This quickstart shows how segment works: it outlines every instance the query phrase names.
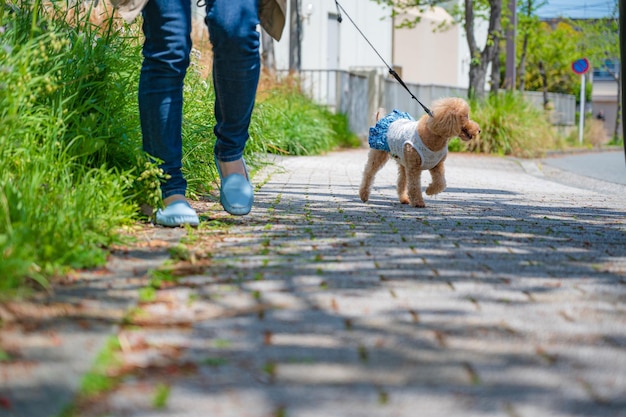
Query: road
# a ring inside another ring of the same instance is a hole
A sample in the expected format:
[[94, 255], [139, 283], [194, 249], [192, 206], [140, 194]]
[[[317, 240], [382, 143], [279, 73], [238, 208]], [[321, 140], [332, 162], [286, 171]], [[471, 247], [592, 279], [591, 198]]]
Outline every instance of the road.
[[587, 152], [579, 154], [574, 154], [555, 156], [543, 159], [543, 163], [552, 167], [571, 172], [581, 175], [614, 183], [626, 185], [626, 162], [622, 150], [599, 152]]

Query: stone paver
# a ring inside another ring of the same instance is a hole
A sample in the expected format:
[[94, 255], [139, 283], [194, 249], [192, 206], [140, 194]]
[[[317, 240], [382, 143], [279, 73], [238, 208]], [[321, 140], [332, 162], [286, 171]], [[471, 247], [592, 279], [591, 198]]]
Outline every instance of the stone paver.
[[137, 303], [138, 289], [146, 283], [145, 272], [156, 268], [169, 258], [167, 248], [179, 241], [185, 230], [154, 228], [148, 226], [143, 232], [137, 234], [137, 243], [133, 249], [115, 251], [106, 267], [68, 277], [64, 283], [58, 283], [51, 294], [40, 294], [27, 302], [0, 303], [0, 346], [9, 356], [8, 360], [0, 362], [0, 416], [15, 417], [39, 417], [56, 416], [72, 400], [80, 385], [82, 377], [90, 368], [108, 338], [115, 334], [128, 309]]
[[[256, 203], [251, 215], [242, 218], [220, 217], [221, 221], [230, 225], [226, 234], [201, 228], [196, 234], [215, 234], [209, 268], [186, 275], [178, 284], [158, 291], [157, 302], [140, 306], [153, 325], [119, 331], [125, 361], [144, 370], [124, 379], [121, 386], [82, 411], [80, 415], [139, 416], [291, 417], [404, 416], [626, 416], [626, 187], [540, 169], [511, 159], [451, 154], [447, 164], [448, 190], [434, 198], [427, 196], [425, 210], [400, 205], [395, 195], [395, 167], [390, 164], [379, 173], [369, 203], [360, 202], [357, 191], [367, 151], [357, 149], [316, 157], [285, 158], [257, 175]], [[153, 400], [159, 384], [170, 388], [164, 409], [155, 408]]]

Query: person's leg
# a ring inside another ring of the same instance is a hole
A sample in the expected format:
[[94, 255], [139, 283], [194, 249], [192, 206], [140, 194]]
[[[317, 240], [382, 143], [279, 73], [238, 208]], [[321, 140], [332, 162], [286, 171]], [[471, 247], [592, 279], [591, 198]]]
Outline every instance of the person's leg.
[[260, 72], [260, 35], [256, 28], [259, 23], [258, 10], [258, 0], [241, 0], [234, 2], [230, 0], [207, 0], [207, 15], [206, 20], [213, 49], [213, 80], [215, 91], [215, 110], [216, 124], [214, 131], [217, 139], [214, 150], [216, 164], [222, 180], [220, 188], [220, 200], [225, 210], [232, 214], [241, 215], [248, 214], [253, 203], [253, 189], [242, 157], [249, 135], [248, 130], [253, 109]]
[[165, 207], [165, 219], [162, 211], [157, 212], [157, 222], [170, 226], [175, 226], [181, 223], [197, 223], [197, 216], [184, 200], [187, 183], [181, 172], [182, 162], [182, 115], [183, 83], [189, 62], [189, 55], [191, 48], [191, 8], [189, 0], [149, 0], [143, 11], [144, 20], [143, 27], [145, 38], [143, 49], [144, 58], [141, 71], [138, 94], [140, 118], [143, 137], [143, 150], [163, 162], [159, 165], [170, 178], [161, 185], [162, 195], [166, 206], [174, 202], [179, 202], [171, 208]]
[[206, 20], [213, 49], [213, 79], [216, 93], [215, 106], [216, 125], [214, 129], [217, 139], [215, 147], [215, 155], [220, 162], [232, 162], [241, 159], [249, 136], [248, 131], [256, 94], [260, 71], [260, 35], [257, 30], [258, 20], [258, 0], [207, 0], [207, 15]]

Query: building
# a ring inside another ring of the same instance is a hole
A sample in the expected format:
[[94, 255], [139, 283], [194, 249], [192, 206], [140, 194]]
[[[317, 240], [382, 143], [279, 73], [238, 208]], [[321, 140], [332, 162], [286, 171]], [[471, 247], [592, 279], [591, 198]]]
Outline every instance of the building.
[[[592, 83], [592, 109], [594, 117], [603, 119], [605, 129], [609, 138], [613, 135], [617, 118], [618, 100], [619, 95], [618, 90], [619, 84], [614, 76], [619, 76], [620, 68], [618, 60], [610, 60], [606, 63], [606, 67], [594, 69], [591, 77]], [[621, 131], [621, 126], [618, 130], [618, 135]]]
[[[300, 0], [301, 70], [330, 70], [361, 71], [368, 68], [386, 71], [386, 64], [392, 66], [406, 82], [425, 85], [432, 84], [463, 88], [468, 87], [470, 54], [463, 28], [453, 22], [453, 18], [444, 8], [437, 6], [422, 11], [412, 10], [401, 16], [391, 17], [391, 9], [372, 0], [340, 0], [339, 5], [346, 13], [342, 13], [333, 0]], [[289, 57], [294, 47], [290, 41], [289, 21], [282, 40], [274, 45], [277, 70], [288, 70], [290, 66]], [[487, 22], [477, 22], [479, 44], [486, 39]], [[420, 21], [412, 28], [401, 28], [393, 27], [406, 19], [414, 20], [418, 16]], [[343, 14], [341, 23], [336, 19]]]

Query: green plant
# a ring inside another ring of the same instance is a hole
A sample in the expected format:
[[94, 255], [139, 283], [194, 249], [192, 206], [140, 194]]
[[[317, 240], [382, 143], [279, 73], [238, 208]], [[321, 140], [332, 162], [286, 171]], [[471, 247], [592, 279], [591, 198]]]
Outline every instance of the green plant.
[[132, 219], [136, 210], [128, 197], [140, 155], [132, 119], [125, 110], [132, 100], [127, 97], [128, 85], [135, 76], [137, 65], [131, 66], [131, 49], [122, 49], [129, 53], [118, 53], [114, 48], [125, 44], [125, 40], [111, 32], [96, 31], [87, 20], [68, 23], [68, 11], [51, 8], [45, 12], [40, 2], [30, 3], [25, 1], [16, 3], [11, 13], [0, 13], [0, 131], [0, 293], [11, 292], [21, 288], [31, 279], [46, 287], [50, 275], [63, 273], [68, 269], [102, 265], [106, 258], [106, 247], [117, 239], [115, 230], [119, 225]]
[[299, 90], [282, 86], [278, 86], [266, 94], [265, 98], [257, 105], [257, 110], [253, 116], [250, 145], [251, 150], [258, 152], [266, 152], [293, 155], [310, 155], [324, 153], [343, 145], [354, 146], [358, 141], [348, 131], [346, 118], [340, 115], [334, 115], [324, 108], [315, 104], [303, 94]]
[[[620, 143], [610, 139], [609, 134], [605, 128], [603, 121], [595, 119], [590, 115], [586, 115], [583, 128], [582, 144], [580, 141], [580, 132], [578, 126], [569, 133], [565, 139], [568, 145], [574, 147], [580, 147], [584, 148], [599, 147], [606, 145], [617, 144]], [[578, 121], [578, 113], [576, 118]]]
[[472, 117], [481, 127], [482, 132], [479, 137], [461, 145], [464, 149], [474, 152], [488, 153], [521, 157], [537, 157], [547, 150], [555, 148], [560, 145], [546, 114], [525, 100], [521, 94], [513, 92], [507, 92], [495, 95], [491, 95], [482, 102], [473, 101], [471, 105], [472, 109]]
[[[125, 26], [121, 32], [118, 22], [110, 18], [97, 25], [91, 22], [90, 10], [83, 11], [83, 1], [68, 9], [68, 3], [16, 0], [8, 7], [0, 6], [0, 296], [14, 295], [30, 288], [33, 282], [49, 287], [51, 277], [65, 273], [72, 268], [88, 268], [104, 264], [110, 244], [120, 239], [119, 226], [137, 219], [140, 205], [156, 208], [162, 204], [159, 184], [167, 177], [158, 167], [158, 161], [143, 153], [136, 97], [141, 62], [139, 25]], [[251, 138], [246, 149], [246, 158], [254, 168], [259, 152], [289, 153], [294, 155], [322, 153], [340, 146], [357, 146], [358, 140], [350, 133], [345, 116], [332, 114], [308, 99], [297, 89], [277, 84], [259, 98], [250, 128]], [[214, 91], [203, 75], [192, 66], [185, 81], [185, 100], [183, 130], [183, 171], [188, 181], [188, 194], [193, 198], [213, 190], [216, 176], [213, 160]], [[164, 277], [152, 277], [155, 288]]]
[[154, 408], [158, 409], [162, 409], [166, 407], [170, 392], [170, 386], [163, 383], [161, 383], [156, 386], [152, 402]]
[[120, 360], [116, 354], [121, 350], [119, 340], [116, 336], [111, 336], [106, 342], [90, 371], [84, 375], [80, 386], [79, 395], [86, 398], [111, 390], [117, 384], [117, 380], [108, 374], [111, 367], [120, 365]]

